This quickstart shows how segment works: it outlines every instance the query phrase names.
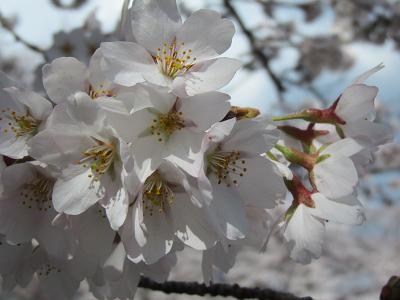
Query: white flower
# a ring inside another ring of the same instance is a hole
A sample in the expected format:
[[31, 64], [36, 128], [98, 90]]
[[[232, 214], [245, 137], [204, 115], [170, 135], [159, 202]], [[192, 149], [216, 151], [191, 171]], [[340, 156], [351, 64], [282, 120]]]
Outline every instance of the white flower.
[[338, 141], [320, 149], [314, 165], [312, 169], [311, 178], [319, 192], [323, 193], [326, 197], [337, 198], [342, 197], [352, 193], [358, 181], [358, 177], [357, 170], [351, 157], [364, 149], [364, 147], [354, 139], [347, 138]]
[[136, 264], [127, 259], [125, 250], [122, 243], [117, 244], [112, 253], [102, 267], [98, 271], [95, 278], [89, 278], [90, 291], [99, 299], [133, 299], [140, 279], [140, 275], [143, 275], [159, 282], [163, 282], [167, 280], [172, 267], [176, 264], [176, 257], [175, 253], [170, 254], [162, 258], [156, 263], [152, 265], [147, 265], [143, 263]]
[[279, 198], [283, 197], [285, 190], [282, 179], [275, 171], [272, 163], [260, 154], [267, 152], [277, 140], [277, 132], [269, 127], [264, 121], [244, 120], [236, 122], [234, 118], [214, 125], [208, 132], [203, 141], [201, 153], [204, 157], [204, 164], [200, 166], [197, 176], [199, 189], [208, 205], [208, 209], [220, 236], [231, 240], [244, 239], [248, 230], [248, 224], [245, 214], [245, 206], [263, 208], [273, 208]]
[[[58, 216], [57, 221], [57, 225], [61, 226], [61, 225], [69, 231], [74, 238], [76, 243], [76, 248], [73, 254], [73, 259], [72, 263], [74, 267], [73, 272], [78, 277], [89, 277], [94, 276], [100, 266], [101, 268], [105, 262], [109, 257], [115, 246], [114, 242], [116, 238], [117, 233], [110, 227], [105, 210], [99, 205], [94, 205], [83, 213], [75, 216], [70, 216], [63, 214]], [[101, 238], [99, 238], [99, 234], [101, 234]]]
[[164, 159], [170, 160], [189, 172], [196, 163], [196, 155], [200, 150], [201, 142], [206, 130], [225, 116], [230, 109], [229, 96], [219, 92], [210, 92], [182, 99], [176, 97], [165, 88], [154, 86], [141, 86], [144, 91], [141, 101], [145, 103], [151, 103], [151, 108], [137, 109], [130, 118], [126, 118], [122, 129], [117, 129], [118, 133], [127, 141], [132, 141], [132, 150], [139, 173], [140, 180], [145, 180], [148, 175], [155, 171]]
[[73, 266], [71, 260], [59, 260], [47, 254], [41, 246], [37, 246], [30, 258], [31, 269], [35, 270], [35, 277], [32, 279], [37, 282], [38, 290], [50, 299], [71, 300], [80, 286], [80, 281], [84, 278], [76, 278], [73, 273]]
[[36, 162], [16, 164], [8, 167], [4, 170], [2, 178], [5, 190], [0, 200], [0, 232], [5, 235], [8, 241], [15, 244], [25, 242], [29, 242], [34, 238], [51, 254], [60, 258], [67, 258], [71, 250], [71, 242], [69, 234], [61, 228], [52, 225], [52, 221], [56, 217], [57, 213], [53, 208], [52, 199], [53, 188], [55, 180], [54, 173], [49, 168], [45, 168]]
[[291, 183], [294, 186], [291, 191], [294, 196], [293, 204], [289, 209], [285, 217], [284, 237], [288, 243], [290, 251], [290, 257], [294, 260], [303, 264], [310, 263], [311, 259], [320, 257], [321, 255], [325, 231], [325, 221], [330, 221], [350, 225], [359, 225], [363, 223], [365, 219], [362, 206], [356, 196], [351, 194], [341, 198], [335, 199], [328, 198], [322, 194], [309, 192], [296, 177]]
[[25, 157], [29, 149], [28, 142], [39, 130], [41, 126], [50, 114], [53, 108], [51, 102], [36, 93], [19, 88], [14, 86], [10, 86], [11, 82], [1, 72], [0, 77], [0, 133], [0, 154], [13, 158], [18, 159]]
[[335, 113], [346, 123], [337, 126], [342, 130], [344, 137], [357, 137], [361, 136], [369, 140], [371, 146], [377, 146], [388, 142], [391, 138], [391, 131], [386, 125], [373, 122], [375, 115], [374, 101], [376, 97], [378, 90], [377, 88], [361, 84], [356, 84], [347, 88], [340, 97], [336, 106]]
[[230, 46], [235, 29], [233, 24], [230, 20], [224, 19], [216, 12], [203, 9], [194, 13], [182, 24], [175, 0], [151, 0], [149, 1], [135, 1], [130, 9], [130, 18], [125, 23], [131, 25], [133, 42], [118, 42], [102, 43], [101, 47], [104, 57], [104, 66], [107, 73], [112, 80], [121, 85], [131, 86], [140, 82], [147, 81], [159, 85], [171, 87], [176, 95], [184, 97], [219, 89], [230, 81], [241, 65], [239, 61], [228, 58], [215, 58], [227, 50]]
[[135, 202], [130, 210], [127, 220], [123, 227], [121, 236], [130, 259], [135, 262], [143, 261], [148, 264], [152, 264], [170, 252], [176, 239], [197, 250], [203, 250], [213, 246], [216, 242], [217, 236], [214, 231], [206, 207], [200, 207], [201, 202], [197, 193], [193, 191], [185, 174], [172, 164], [165, 161], [155, 172], [148, 177], [140, 190]]
[[117, 85], [106, 79], [100, 67], [101, 57], [101, 52], [99, 48], [93, 55], [90, 60], [89, 67], [72, 57], [63, 57], [55, 59], [52, 63], [43, 66], [43, 84], [47, 93], [52, 101], [56, 103], [60, 103], [68, 99], [78, 92], [83, 92], [88, 94], [90, 100], [92, 100], [108, 111], [120, 113], [126, 113], [126, 109], [120, 99], [126, 99], [134, 96], [135, 91], [131, 89]]
[[316, 128], [323, 129], [327, 129], [332, 133], [319, 139], [323, 142], [331, 142], [345, 137], [362, 138], [368, 146], [374, 150], [374, 147], [387, 143], [392, 139], [392, 132], [386, 125], [374, 122], [375, 116], [375, 101], [378, 91], [377, 87], [366, 85], [362, 83], [371, 75], [384, 67], [380, 65], [372, 69], [361, 75], [348, 87], [344, 91], [329, 109], [338, 117], [340, 122], [336, 124], [334, 129], [332, 125], [318, 124]]
[[236, 257], [238, 253], [239, 248], [231, 244], [224, 246], [220, 243], [217, 243], [214, 247], [203, 251], [202, 256], [202, 273], [204, 281], [207, 284], [214, 282], [214, 268], [226, 273], [233, 267], [236, 261]]
[[244, 240], [233, 241], [231, 240], [223, 239], [217, 243], [214, 247], [203, 251], [202, 262], [202, 270], [204, 281], [206, 284], [214, 281], [213, 271], [215, 267], [220, 271], [227, 273], [234, 266], [237, 255], [241, 247], [246, 246], [253, 246], [253, 245], [259, 249], [262, 241], [268, 229], [268, 222], [272, 219], [266, 210], [255, 207], [246, 206], [245, 209], [246, 218], [249, 225], [249, 233]]
[[128, 159], [127, 146], [107, 124], [104, 112], [94, 103], [87, 99], [89, 95], [82, 93], [77, 93], [73, 100], [64, 102], [57, 105], [48, 120], [46, 128], [31, 141], [32, 147], [30, 155], [45, 163], [58, 167], [62, 172], [55, 184], [53, 192], [53, 203], [56, 211], [74, 215], [80, 214], [99, 201], [106, 210], [108, 218], [113, 229], [117, 229], [124, 222], [128, 208], [128, 197], [124, 182], [125, 171], [122, 166]]

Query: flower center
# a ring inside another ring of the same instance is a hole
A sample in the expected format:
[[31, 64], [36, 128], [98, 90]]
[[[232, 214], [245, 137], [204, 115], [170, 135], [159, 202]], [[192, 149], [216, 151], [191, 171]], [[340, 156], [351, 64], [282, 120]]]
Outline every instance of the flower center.
[[38, 175], [38, 178], [27, 183], [22, 186], [20, 194], [23, 197], [22, 204], [30, 209], [34, 209], [35, 208], [40, 211], [44, 211], [45, 212], [52, 207], [52, 196], [54, 181], [41, 175]]
[[49, 264], [45, 264], [47, 265], [42, 265], [37, 271], [37, 275], [40, 277], [45, 277], [49, 276], [52, 272], [56, 273], [60, 273], [61, 271], [61, 269], [55, 267]]
[[185, 45], [182, 42], [180, 48], [175, 41], [170, 44], [164, 43], [162, 47], [157, 49], [157, 54], [155, 60], [157, 63], [160, 71], [165, 75], [173, 79], [178, 76], [182, 75], [191, 68], [192, 68], [196, 61], [196, 57], [191, 57], [192, 49], [180, 49]]
[[143, 195], [143, 205], [144, 209], [149, 211], [151, 217], [153, 215], [154, 209], [158, 210], [160, 213], [165, 212], [166, 208], [173, 203], [174, 199], [174, 193], [169, 183], [162, 177], [158, 171], [156, 171], [147, 178], [144, 184]]
[[92, 147], [84, 152], [82, 153], [84, 157], [77, 163], [80, 164], [85, 168], [91, 167], [90, 168], [93, 174], [89, 174], [88, 177], [94, 177], [94, 181], [98, 181], [100, 177], [108, 171], [112, 165], [114, 161], [116, 154], [116, 150], [114, 144], [101, 141], [97, 139], [93, 138], [96, 141], [97, 145]]
[[158, 141], [163, 142], [163, 135], [167, 140], [171, 134], [176, 130], [180, 130], [185, 127], [185, 123], [181, 112], [172, 111], [167, 114], [160, 114], [157, 119], [154, 119], [152, 124], [150, 128], [150, 134], [158, 136]]
[[23, 136], [33, 136], [37, 132], [40, 122], [35, 119], [31, 116], [29, 112], [25, 113], [25, 115], [18, 115], [15, 111], [11, 111], [8, 107], [7, 109], [3, 109], [0, 115], [0, 121], [8, 121], [7, 125], [2, 129], [3, 133], [8, 134], [6, 133], [13, 132], [16, 138]]
[[95, 100], [100, 97], [113, 97], [114, 95], [112, 89], [105, 87], [104, 83], [101, 83], [96, 87], [92, 85], [89, 86], [88, 95], [92, 98], [90, 99]]
[[242, 159], [239, 151], [225, 152], [217, 151], [207, 156], [207, 169], [208, 173], [212, 173], [216, 175], [218, 179], [218, 184], [224, 183], [227, 187], [231, 187], [233, 185], [238, 186], [238, 178], [243, 177], [247, 171], [246, 164], [246, 160]]

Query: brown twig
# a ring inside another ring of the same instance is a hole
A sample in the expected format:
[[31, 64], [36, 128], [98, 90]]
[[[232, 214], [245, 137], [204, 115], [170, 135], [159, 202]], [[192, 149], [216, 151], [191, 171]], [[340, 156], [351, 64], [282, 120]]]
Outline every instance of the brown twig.
[[37, 53], [41, 54], [46, 61], [48, 61], [47, 55], [46, 54], [44, 50], [33, 44], [27, 41], [18, 34], [12, 27], [9, 23], [7, 19], [0, 14], [0, 25], [13, 36], [16, 41], [21, 43], [29, 49]]
[[241, 287], [236, 284], [232, 285], [224, 284], [212, 284], [208, 285], [195, 282], [184, 282], [168, 281], [163, 283], [159, 283], [145, 277], [142, 277], [139, 283], [139, 287], [163, 292], [167, 294], [182, 294], [203, 296], [208, 295], [214, 296], [233, 297], [239, 299], [248, 299], [271, 300], [312, 300], [312, 297], [298, 297], [288, 293], [280, 292], [270, 289], [251, 288]]
[[261, 64], [271, 79], [275, 86], [277, 90], [279, 98], [282, 102], [282, 94], [285, 90], [285, 87], [282, 82], [278, 77], [272, 70], [270, 66], [270, 60], [268, 56], [263, 52], [262, 48], [257, 45], [257, 40], [255, 36], [252, 31], [248, 29], [243, 21], [232, 4], [230, 0], [223, 0], [224, 5], [229, 13], [236, 20], [240, 27], [243, 33], [249, 41], [251, 48], [252, 52], [256, 58]]

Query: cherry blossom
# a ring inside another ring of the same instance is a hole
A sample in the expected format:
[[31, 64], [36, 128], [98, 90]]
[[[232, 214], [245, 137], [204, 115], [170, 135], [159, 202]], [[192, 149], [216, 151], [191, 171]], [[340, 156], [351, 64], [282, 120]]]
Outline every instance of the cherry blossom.
[[52, 111], [53, 107], [50, 101], [35, 93], [13, 85], [13, 83], [1, 72], [0, 77], [0, 154], [17, 159], [27, 156], [29, 148], [28, 142], [41, 128]]
[[170, 87], [177, 96], [184, 97], [219, 89], [229, 82], [241, 65], [239, 61], [229, 58], [216, 58], [230, 47], [235, 30], [233, 24], [230, 20], [224, 19], [216, 12], [204, 9], [195, 12], [183, 23], [177, 9], [176, 0], [152, 0], [150, 1], [134, 1], [125, 22], [133, 36], [127, 37], [134, 42], [116, 42], [102, 43], [101, 47], [104, 58], [104, 70], [111, 80], [122, 85], [131, 86], [137, 83], [147, 81], [158, 85]]
[[127, 158], [126, 144], [120, 140], [113, 129], [107, 125], [105, 113], [96, 104], [88, 100], [88, 95], [83, 93], [77, 93], [73, 100], [64, 102], [56, 106], [47, 123], [46, 129], [44, 130], [32, 140], [32, 147], [30, 155], [41, 161], [59, 168], [61, 173], [54, 185], [53, 196], [54, 208], [59, 212], [75, 215], [80, 214], [99, 201], [106, 209], [107, 216], [113, 228], [117, 229], [124, 222], [128, 208], [128, 198], [123, 177], [125, 173], [123, 165]]

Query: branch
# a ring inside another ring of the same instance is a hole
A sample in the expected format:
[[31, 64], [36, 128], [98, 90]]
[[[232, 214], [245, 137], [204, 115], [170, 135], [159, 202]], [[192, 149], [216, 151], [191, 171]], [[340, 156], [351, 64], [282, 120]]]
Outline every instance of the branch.
[[52, 4], [57, 7], [61, 9], [76, 9], [78, 8], [87, 2], [87, 0], [74, 0], [72, 3], [68, 4], [63, 4], [61, 0], [51, 0]]
[[168, 281], [163, 283], [159, 283], [145, 277], [142, 277], [139, 283], [139, 287], [163, 292], [167, 294], [182, 294], [203, 296], [208, 295], [214, 296], [233, 297], [239, 299], [245, 299], [274, 300], [314, 300], [310, 297], [297, 297], [291, 294], [282, 292], [278, 292], [270, 289], [250, 288], [241, 287], [236, 284], [232, 285], [224, 284], [214, 284], [208, 285], [195, 282], [184, 282]]
[[16, 41], [21, 43], [28, 48], [33, 51], [42, 55], [45, 60], [48, 61], [47, 55], [46, 54], [44, 50], [33, 44], [27, 41], [18, 34], [12, 27], [9, 23], [7, 19], [0, 14], [0, 25], [13, 36]]
[[232, 4], [230, 0], [223, 0], [224, 5], [228, 11], [237, 22], [239, 25], [242, 31], [248, 40], [250, 44], [252, 52], [257, 59], [261, 64], [273, 82], [278, 92], [280, 100], [282, 101], [282, 92], [284, 92], [285, 88], [281, 80], [275, 74], [270, 67], [270, 59], [257, 44], [257, 40], [252, 31], [248, 29], [241, 18]]

